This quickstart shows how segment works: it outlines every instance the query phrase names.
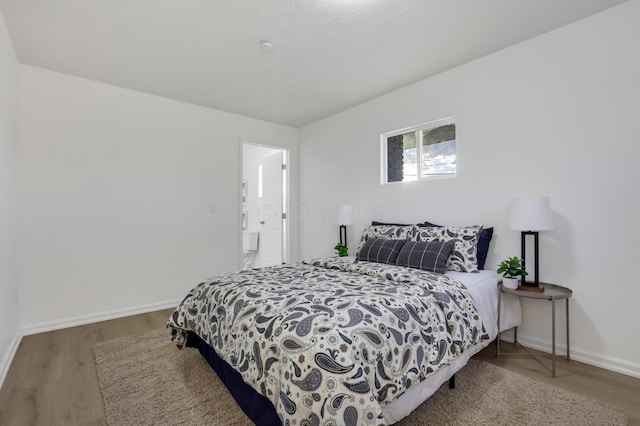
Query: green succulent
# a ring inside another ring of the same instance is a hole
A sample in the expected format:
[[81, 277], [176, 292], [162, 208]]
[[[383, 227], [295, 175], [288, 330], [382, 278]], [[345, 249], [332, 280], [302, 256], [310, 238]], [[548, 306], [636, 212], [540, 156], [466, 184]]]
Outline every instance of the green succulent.
[[337, 250], [338, 254], [339, 257], [343, 257], [348, 256], [348, 247], [341, 243], [339, 243], [333, 248]]
[[505, 259], [505, 260], [500, 263], [497, 272], [501, 274], [506, 278], [515, 278], [519, 276], [524, 276], [528, 275], [524, 266], [523, 265], [523, 260], [516, 256]]

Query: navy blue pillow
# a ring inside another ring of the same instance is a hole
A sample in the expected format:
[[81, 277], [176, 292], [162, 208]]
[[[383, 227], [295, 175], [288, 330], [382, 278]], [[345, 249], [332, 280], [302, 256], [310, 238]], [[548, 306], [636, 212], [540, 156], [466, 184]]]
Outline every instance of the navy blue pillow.
[[390, 223], [374, 221], [372, 221], [371, 225], [374, 226], [382, 226], [386, 225], [397, 226], [411, 226], [411, 224], [406, 224]]
[[442, 274], [446, 273], [447, 260], [453, 249], [455, 244], [455, 240], [447, 241], [408, 241], [402, 248], [397, 258], [397, 265], [409, 267]]
[[357, 260], [389, 264], [395, 264], [399, 254], [406, 241], [406, 240], [383, 239], [375, 238], [369, 238], [364, 244], [357, 254]]
[[[492, 236], [494, 230], [492, 226], [488, 228], [484, 228], [480, 231], [479, 238], [477, 246], [477, 251], [478, 269], [483, 271], [485, 265], [490, 243]], [[442, 227], [442, 225], [436, 225], [427, 221], [416, 226], [423, 227]]]

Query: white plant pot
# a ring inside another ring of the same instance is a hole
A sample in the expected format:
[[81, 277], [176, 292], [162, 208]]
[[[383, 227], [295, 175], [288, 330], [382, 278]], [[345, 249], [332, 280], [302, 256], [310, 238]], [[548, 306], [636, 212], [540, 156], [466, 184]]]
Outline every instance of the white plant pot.
[[510, 289], [517, 289], [519, 281], [518, 278], [506, 278], [506, 277], [502, 279], [503, 285], [503, 287]]

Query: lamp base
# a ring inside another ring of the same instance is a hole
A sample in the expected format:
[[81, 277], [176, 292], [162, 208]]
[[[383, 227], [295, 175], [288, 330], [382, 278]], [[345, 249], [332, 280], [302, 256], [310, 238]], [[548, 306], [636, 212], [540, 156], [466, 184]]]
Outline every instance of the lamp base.
[[544, 286], [541, 282], [539, 286], [537, 286], [534, 284], [522, 284], [518, 286], [518, 290], [528, 291], [532, 292], [536, 292], [540, 293], [544, 292]]
[[339, 236], [340, 244], [343, 244], [346, 248], [347, 246], [347, 230], [346, 225], [340, 225], [339, 228]]

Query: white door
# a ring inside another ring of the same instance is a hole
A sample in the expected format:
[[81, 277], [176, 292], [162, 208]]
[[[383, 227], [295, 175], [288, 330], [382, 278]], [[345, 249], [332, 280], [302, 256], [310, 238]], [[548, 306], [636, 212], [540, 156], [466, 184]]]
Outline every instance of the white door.
[[262, 165], [263, 175], [263, 194], [260, 212], [260, 235], [258, 255], [256, 259], [256, 266], [271, 266], [283, 263], [283, 220], [283, 152], [281, 151], [265, 158]]

